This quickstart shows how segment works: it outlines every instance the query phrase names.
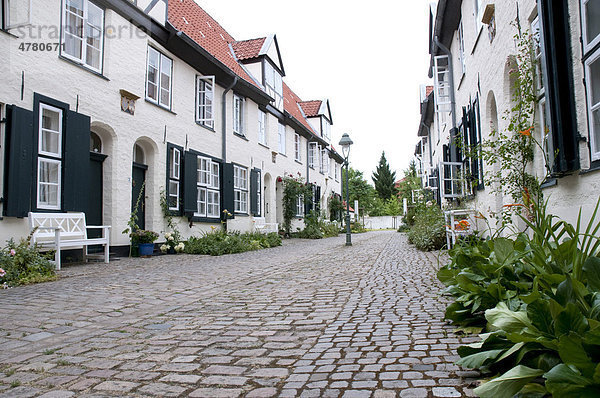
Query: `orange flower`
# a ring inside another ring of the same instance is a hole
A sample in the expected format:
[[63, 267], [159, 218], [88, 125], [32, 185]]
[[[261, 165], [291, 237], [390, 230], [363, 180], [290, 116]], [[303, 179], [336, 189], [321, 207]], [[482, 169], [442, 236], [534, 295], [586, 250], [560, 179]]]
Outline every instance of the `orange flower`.
[[478, 212], [478, 214], [473, 217], [480, 219], [484, 219], [485, 221], [486, 217], [480, 212]]
[[508, 205], [504, 205], [502, 206], [508, 208], [515, 207], [526, 207], [522, 204], [506, 204]]
[[519, 134], [521, 134], [523, 136], [529, 136], [529, 137], [531, 136], [531, 132], [533, 128], [533, 126], [532, 126], [527, 129], [522, 131], [521, 130]]

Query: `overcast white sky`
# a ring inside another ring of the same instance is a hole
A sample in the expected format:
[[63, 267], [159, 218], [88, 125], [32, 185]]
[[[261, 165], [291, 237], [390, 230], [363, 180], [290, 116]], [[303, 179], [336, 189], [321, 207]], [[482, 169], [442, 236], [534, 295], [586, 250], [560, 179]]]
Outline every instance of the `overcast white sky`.
[[400, 179], [413, 155], [419, 119], [419, 85], [428, 82], [427, 71], [429, 61], [427, 36], [428, 26], [429, 0], [396, 1], [390, 0], [355, 1], [329, 0], [306, 0], [299, 2], [276, 0], [195, 0], [237, 40], [244, 40], [276, 33], [286, 74], [284, 81], [304, 100], [328, 98], [332, 109], [333, 125], [333, 142], [335, 147], [344, 132], [348, 132], [354, 143], [350, 154], [351, 166], [362, 171], [369, 182], [383, 150], [392, 168]]

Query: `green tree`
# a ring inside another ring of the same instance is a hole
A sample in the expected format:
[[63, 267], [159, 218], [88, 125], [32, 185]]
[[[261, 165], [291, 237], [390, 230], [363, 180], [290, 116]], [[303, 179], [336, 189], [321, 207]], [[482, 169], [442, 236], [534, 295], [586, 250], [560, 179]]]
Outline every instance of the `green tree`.
[[[362, 172], [349, 167], [349, 186], [350, 206], [354, 208], [354, 201], [358, 200], [361, 207], [365, 208], [368, 212], [372, 205], [373, 205], [376, 194], [374, 188], [365, 180]], [[346, 201], [346, 169], [344, 168], [342, 172], [343, 190], [342, 199]]]
[[416, 163], [414, 159], [412, 159], [409, 165], [408, 169], [404, 170], [404, 177], [399, 183], [397, 189], [400, 200], [407, 199], [409, 203], [412, 201], [412, 190], [418, 190], [422, 188], [421, 179], [417, 175], [417, 167]]
[[378, 197], [385, 201], [398, 193], [395, 187], [395, 183], [396, 173], [391, 171], [390, 167], [385, 156], [385, 152], [382, 153], [380, 160], [375, 172], [373, 173], [372, 178]]

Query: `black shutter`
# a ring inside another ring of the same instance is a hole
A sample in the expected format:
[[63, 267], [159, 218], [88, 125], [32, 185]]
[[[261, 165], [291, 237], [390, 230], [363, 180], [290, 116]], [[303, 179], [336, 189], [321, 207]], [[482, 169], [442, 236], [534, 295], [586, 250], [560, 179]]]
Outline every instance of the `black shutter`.
[[459, 146], [460, 142], [460, 138], [459, 133], [457, 128], [452, 128], [450, 131], [450, 140], [449, 144], [450, 150], [450, 161], [453, 162], [460, 162], [461, 160], [460, 150]]
[[256, 169], [251, 170], [250, 189], [250, 206], [251, 214], [255, 216], [260, 216], [260, 205], [259, 201], [258, 192], [260, 189], [260, 170]]
[[234, 215], [234, 169], [233, 164], [229, 163], [224, 163], [222, 166], [223, 171], [222, 192], [222, 211], [226, 210], [233, 215], [229, 217], [230, 219], [235, 218]]
[[88, 206], [90, 163], [89, 159], [90, 145], [90, 117], [82, 114], [67, 110], [66, 129], [64, 140], [65, 146], [63, 164], [64, 175], [63, 184], [63, 210], [68, 211], [78, 211], [85, 212]]
[[37, 193], [34, 171], [38, 168], [34, 166], [34, 150], [38, 147], [34, 144], [33, 123], [33, 112], [14, 106], [8, 106], [7, 111], [7, 122], [5, 152], [5, 176], [4, 199], [4, 216], [15, 217], [27, 217], [30, 210], [30, 206]]
[[548, 103], [548, 114], [551, 124], [554, 147], [558, 150], [554, 166], [554, 171], [560, 173], [567, 173], [579, 169], [578, 137], [576, 116], [571, 47], [571, 40], [568, 5], [566, 0], [540, 0], [540, 7], [543, 33], [547, 84], [546, 89], [546, 95]]
[[179, 183], [183, 185], [182, 189], [183, 191], [183, 207], [184, 213], [191, 218], [197, 210], [198, 205], [197, 204], [197, 155], [186, 150], [183, 160], [183, 177], [181, 182]]

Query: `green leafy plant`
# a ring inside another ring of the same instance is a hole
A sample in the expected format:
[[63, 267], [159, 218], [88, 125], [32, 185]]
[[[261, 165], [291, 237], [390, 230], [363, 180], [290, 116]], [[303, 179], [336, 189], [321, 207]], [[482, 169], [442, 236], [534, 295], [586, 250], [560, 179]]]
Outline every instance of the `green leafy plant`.
[[317, 212], [313, 210], [305, 217], [304, 221], [305, 225], [303, 230], [298, 233], [298, 238], [311, 239], [319, 239], [323, 238], [323, 232], [321, 231], [319, 219]]
[[12, 239], [8, 240], [6, 246], [0, 250], [0, 287], [9, 287], [19, 285], [43, 282], [56, 279], [55, 267], [50, 260], [53, 256], [53, 252], [44, 254], [40, 253], [37, 246], [31, 246], [31, 238], [33, 232], [26, 238], [20, 240], [18, 244]]
[[170, 248], [177, 252], [183, 252], [185, 245], [182, 241], [181, 233], [180, 232], [173, 216], [173, 212], [169, 210], [168, 197], [166, 190], [162, 189], [160, 195], [160, 204], [166, 224], [167, 224], [168, 231], [164, 232], [166, 242], [160, 248], [161, 252], [166, 253]]
[[451, 262], [438, 272], [439, 279], [448, 286], [446, 292], [456, 299], [447, 309], [446, 317], [459, 325], [485, 327], [488, 332], [480, 335], [482, 341], [457, 349], [462, 359], [457, 363], [463, 367], [476, 368], [493, 375], [498, 375], [474, 391], [482, 397], [511, 397], [516, 394], [542, 396], [549, 393], [556, 397], [590, 397], [600, 395], [600, 378], [597, 371], [600, 367], [600, 244], [600, 221], [596, 221], [600, 204], [599, 200], [591, 218], [584, 229], [580, 215], [575, 227], [547, 213], [546, 203], [534, 203], [530, 206], [531, 216], [521, 216], [531, 233], [522, 233], [510, 238], [495, 237], [491, 240], [462, 242], [449, 252]]
[[156, 232], [148, 230], [142, 230], [138, 229], [136, 230], [130, 234], [132, 241], [133, 242], [137, 244], [143, 244], [152, 243], [157, 240], [159, 236]]
[[138, 213], [144, 197], [145, 187], [145, 181], [144, 181], [141, 188], [139, 193], [127, 224], [127, 228], [121, 232], [122, 234], [126, 234], [130, 237], [131, 241], [129, 253], [130, 258], [132, 256], [135, 243], [131, 235], [135, 231], [139, 229], [138, 222]]
[[197, 237], [191, 237], [188, 241], [185, 247], [185, 252], [189, 254], [202, 254], [214, 256], [218, 256], [228, 254], [239, 253], [273, 247], [280, 246], [282, 243], [280, 234], [274, 233], [265, 234], [261, 233], [241, 233], [236, 231], [230, 232], [223, 230], [214, 230]]

